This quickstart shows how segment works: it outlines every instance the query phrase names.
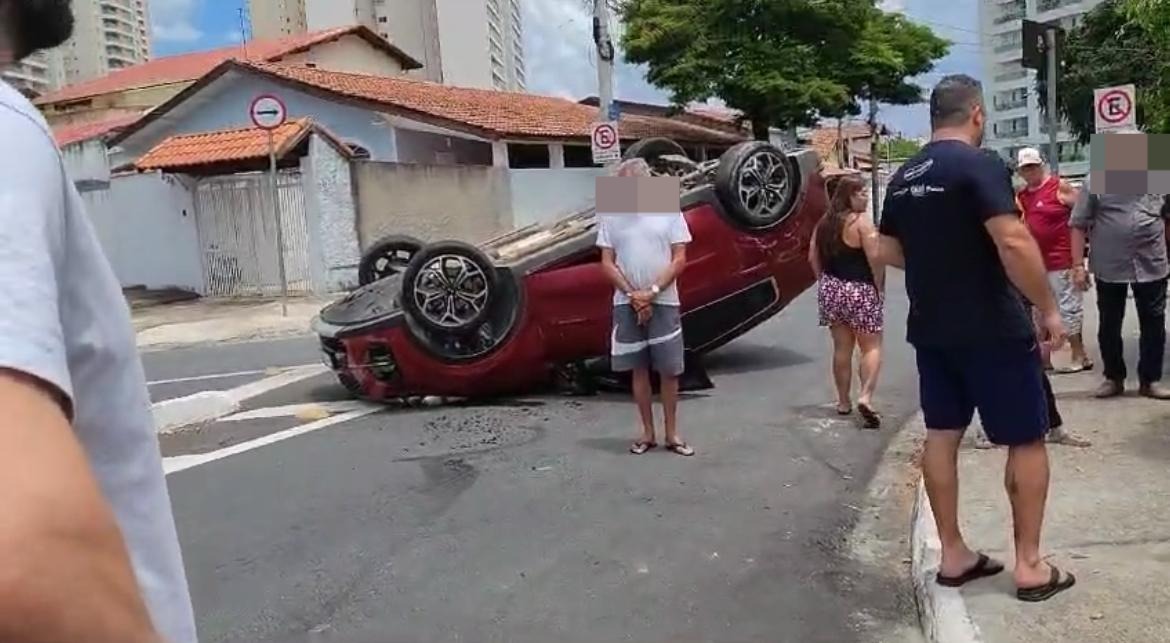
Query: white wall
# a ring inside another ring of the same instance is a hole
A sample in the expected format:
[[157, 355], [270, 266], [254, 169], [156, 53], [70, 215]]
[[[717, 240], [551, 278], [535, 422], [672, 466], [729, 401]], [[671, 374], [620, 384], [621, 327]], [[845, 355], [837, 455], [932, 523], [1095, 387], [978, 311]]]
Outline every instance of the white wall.
[[144, 286], [151, 288], [176, 287], [197, 292], [203, 291], [203, 274], [192, 194], [177, 178], [157, 173], [112, 177], [109, 189], [81, 193], [92, 223], [106, 255], [123, 287]]
[[378, 49], [365, 40], [355, 35], [350, 35], [338, 40], [315, 46], [311, 50], [281, 59], [281, 63], [296, 64], [315, 63], [319, 69], [326, 69], [332, 71], [380, 76], [394, 76], [403, 74], [402, 64], [397, 59]]
[[106, 145], [102, 140], [98, 138], [64, 147], [61, 151], [67, 174], [74, 182], [105, 181], [110, 181], [110, 168]]
[[487, 32], [488, 13], [485, 0], [437, 0], [437, 7], [443, 80], [444, 84], [465, 87], [492, 89], [491, 65]]
[[595, 179], [605, 173], [605, 168], [569, 168], [565, 169], [509, 169], [510, 190], [512, 203], [513, 223], [517, 228], [537, 222], [546, 222], [591, 206], [595, 201]]
[[311, 279], [314, 291], [327, 293], [347, 290], [357, 285], [357, 266], [360, 258], [355, 197], [349, 162], [332, 147], [314, 136], [310, 144], [310, 154], [302, 160], [303, 181], [309, 236], [309, 255]]

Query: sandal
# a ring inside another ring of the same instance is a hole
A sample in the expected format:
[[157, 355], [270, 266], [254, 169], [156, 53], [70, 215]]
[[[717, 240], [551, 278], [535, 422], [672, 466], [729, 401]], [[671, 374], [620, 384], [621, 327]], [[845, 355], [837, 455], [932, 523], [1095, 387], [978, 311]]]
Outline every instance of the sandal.
[[852, 407], [843, 408], [837, 407], [836, 410], [837, 415], [842, 416], [846, 416], [851, 415], [853, 411]]
[[689, 457], [695, 455], [695, 450], [684, 442], [684, 443], [667, 444], [666, 449], [678, 455]]
[[1029, 602], [1040, 602], [1045, 601], [1074, 586], [1076, 582], [1075, 576], [1070, 573], [1063, 573], [1056, 566], [1051, 566], [1051, 577], [1049, 582], [1043, 586], [1024, 588], [1017, 588], [1017, 597], [1020, 601]]
[[657, 443], [653, 442], [637, 441], [631, 446], [630, 451], [632, 454], [641, 455], [657, 447]]
[[977, 562], [969, 569], [959, 576], [953, 577], [943, 576], [940, 572], [936, 576], [936, 582], [940, 585], [946, 587], [957, 588], [975, 580], [996, 575], [1002, 572], [1005, 568], [1003, 564], [990, 558], [986, 554], [979, 553]]
[[863, 421], [863, 427], [872, 430], [881, 428], [881, 417], [869, 404], [859, 404], [858, 409]]

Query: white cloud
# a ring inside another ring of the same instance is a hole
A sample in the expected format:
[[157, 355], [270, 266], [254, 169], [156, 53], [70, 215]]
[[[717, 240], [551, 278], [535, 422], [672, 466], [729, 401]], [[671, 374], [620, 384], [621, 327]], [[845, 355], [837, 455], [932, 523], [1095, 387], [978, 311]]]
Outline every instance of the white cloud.
[[188, 43], [198, 41], [203, 35], [202, 31], [195, 26], [196, 12], [198, 4], [197, 0], [151, 0], [150, 9], [153, 36], [156, 41], [163, 42], [177, 42]]
[[[592, 39], [592, 17], [581, 0], [528, 0], [524, 3], [526, 40], [525, 48], [530, 90], [537, 93], [560, 96], [577, 100], [598, 93], [598, 79], [596, 65], [596, 52]], [[619, 99], [666, 104], [668, 100], [666, 94], [646, 83], [643, 69], [619, 61], [614, 72], [614, 94]]]

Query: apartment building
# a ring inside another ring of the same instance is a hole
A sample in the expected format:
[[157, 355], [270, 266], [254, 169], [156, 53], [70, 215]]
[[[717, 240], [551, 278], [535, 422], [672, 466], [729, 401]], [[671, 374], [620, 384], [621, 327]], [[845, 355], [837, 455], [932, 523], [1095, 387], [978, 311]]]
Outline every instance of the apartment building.
[[252, 35], [256, 38], [273, 38], [355, 24], [365, 25], [423, 63], [423, 68], [413, 73], [418, 77], [451, 85], [489, 89], [524, 91], [527, 83], [524, 61], [522, 13], [519, 0], [250, 0]]
[[[1013, 163], [1017, 152], [1023, 147], [1036, 147], [1049, 157], [1049, 140], [1047, 124], [1039, 103], [1039, 95], [1035, 92], [1036, 72], [1022, 67], [1022, 22], [1024, 18], [1040, 22], [1056, 22], [1068, 30], [1076, 26], [1087, 12], [1103, 0], [980, 0], [980, 36], [989, 124], [987, 146], [995, 150]], [[1061, 173], [1067, 176], [1081, 176], [1088, 173], [1088, 148], [1075, 143], [1062, 124], [1058, 137], [1058, 149]]]
[[28, 94], [37, 95], [48, 93], [65, 85], [97, 78], [110, 72], [148, 61], [151, 47], [150, 26], [147, 0], [72, 0], [75, 24], [73, 37], [63, 45], [51, 51], [39, 52], [3, 70], [2, 74], [5, 80]]

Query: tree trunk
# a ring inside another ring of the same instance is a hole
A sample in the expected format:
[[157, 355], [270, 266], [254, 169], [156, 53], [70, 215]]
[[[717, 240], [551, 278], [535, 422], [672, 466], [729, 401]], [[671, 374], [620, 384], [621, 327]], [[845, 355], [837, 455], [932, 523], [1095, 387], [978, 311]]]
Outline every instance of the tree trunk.
[[767, 120], [762, 118], [752, 118], [751, 121], [753, 136], [754, 139], [762, 141], [770, 141], [770, 128]]

